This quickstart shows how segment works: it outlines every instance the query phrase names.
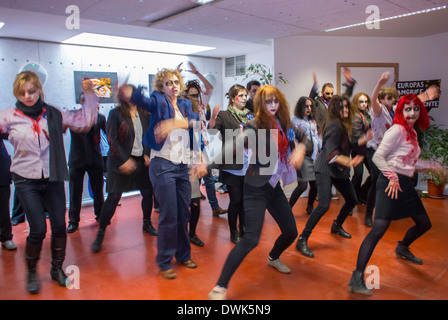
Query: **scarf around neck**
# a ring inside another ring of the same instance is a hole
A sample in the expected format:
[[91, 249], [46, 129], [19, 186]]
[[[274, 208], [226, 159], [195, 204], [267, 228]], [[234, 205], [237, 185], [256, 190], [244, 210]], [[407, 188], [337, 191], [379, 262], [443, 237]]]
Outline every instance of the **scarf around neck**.
[[249, 110], [245, 108], [244, 108], [241, 110], [240, 110], [233, 106], [229, 106], [228, 109], [228, 110], [239, 123], [241, 123], [246, 124], [248, 119], [247, 120], [247, 115], [249, 112]]
[[16, 108], [24, 114], [33, 119], [36, 120], [42, 112], [44, 105], [44, 104], [40, 97], [37, 102], [32, 106], [31, 107], [27, 106], [21, 102], [19, 101], [16, 102]]

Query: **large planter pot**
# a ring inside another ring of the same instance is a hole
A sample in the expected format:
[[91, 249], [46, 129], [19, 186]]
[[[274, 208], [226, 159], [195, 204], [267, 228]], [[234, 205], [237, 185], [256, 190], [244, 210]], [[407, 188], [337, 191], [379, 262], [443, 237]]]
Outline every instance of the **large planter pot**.
[[445, 198], [444, 194], [445, 184], [440, 184], [438, 185], [433, 182], [433, 181], [428, 179], [427, 181], [428, 187], [428, 197], [433, 198], [439, 199], [443, 199]]

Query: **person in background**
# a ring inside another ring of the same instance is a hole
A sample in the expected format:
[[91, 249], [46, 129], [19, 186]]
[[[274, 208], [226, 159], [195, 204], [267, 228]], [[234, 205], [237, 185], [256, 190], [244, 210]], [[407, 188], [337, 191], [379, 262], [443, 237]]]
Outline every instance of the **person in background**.
[[100, 215], [99, 223], [99, 227], [96, 238], [92, 246], [92, 251], [96, 253], [101, 250], [107, 226], [110, 224], [123, 192], [127, 192], [135, 190], [139, 190], [142, 196], [141, 206], [143, 214], [143, 232], [153, 235], [157, 235], [157, 232], [152, 225], [151, 218], [153, 202], [153, 188], [149, 177], [148, 170], [150, 163], [150, 149], [143, 146], [142, 142], [144, 133], [147, 131], [150, 121], [150, 117], [149, 113], [129, 102], [120, 99], [118, 106], [110, 111], [107, 122], [107, 133], [109, 144], [108, 162], [107, 167], [106, 190], [108, 194]]
[[253, 101], [256, 94], [261, 85], [259, 81], [255, 80], [251, 80], [253, 81], [249, 81], [246, 85], [246, 88], [248, 93], [248, 97], [246, 105], [246, 107], [250, 112], [254, 113]]
[[10, 197], [11, 193], [10, 189], [11, 179], [10, 167], [11, 163], [11, 159], [7, 150], [4, 144], [2, 135], [0, 138], [0, 240], [2, 247], [8, 250], [16, 250], [17, 248], [15, 244], [12, 240], [13, 239], [11, 222], [10, 215]]
[[294, 116], [291, 121], [293, 125], [305, 132], [307, 136], [306, 153], [303, 163], [300, 169], [297, 173], [298, 179], [297, 187], [292, 191], [289, 202], [292, 209], [295, 204], [307, 187], [307, 183], [310, 186], [306, 210], [306, 212], [310, 215], [314, 208], [314, 204], [317, 194], [317, 188], [314, 167], [314, 163], [322, 146], [322, 142], [320, 137], [318, 134], [316, 123], [313, 118], [312, 111], [314, 103], [309, 97], [301, 97], [297, 103], [294, 112]]

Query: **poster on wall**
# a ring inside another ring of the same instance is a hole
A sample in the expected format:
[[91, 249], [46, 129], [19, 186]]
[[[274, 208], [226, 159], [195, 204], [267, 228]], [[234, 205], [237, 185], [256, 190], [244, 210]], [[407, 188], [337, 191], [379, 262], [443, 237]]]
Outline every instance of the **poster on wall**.
[[[431, 80], [409, 81], [396, 81], [396, 88], [400, 96], [408, 94], [414, 94], [418, 95], [423, 92], [431, 86], [436, 84], [440, 89], [441, 83], [441, 79], [436, 80]], [[425, 106], [429, 110], [432, 108], [439, 108], [439, 98], [425, 102]]]
[[149, 91], [151, 92], [153, 91], [152, 84], [155, 77], [155, 74], [150, 74], [148, 75], [149, 87]]
[[79, 98], [82, 91], [81, 83], [85, 80], [89, 80], [93, 81], [94, 86], [94, 90], [97, 95], [100, 99], [99, 100], [100, 103], [114, 103], [112, 92], [113, 87], [117, 81], [117, 72], [94, 72], [75, 71], [74, 74], [75, 91], [76, 99], [76, 103], [79, 103]]

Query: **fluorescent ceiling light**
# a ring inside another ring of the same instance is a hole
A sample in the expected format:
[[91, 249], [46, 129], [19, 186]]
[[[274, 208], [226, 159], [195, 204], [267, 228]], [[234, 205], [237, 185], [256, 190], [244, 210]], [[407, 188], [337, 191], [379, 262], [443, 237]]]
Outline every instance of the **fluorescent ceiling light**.
[[216, 49], [215, 47], [202, 46], [186, 44], [167, 42], [124, 37], [87, 33], [81, 33], [62, 42], [69, 44], [85, 45], [101, 47], [115, 48], [136, 50], [145, 51], [169, 53], [179, 54], [183, 54], [187, 55], [209, 50]]
[[217, 1], [215, 0], [191, 0], [191, 1], [200, 5], [202, 5], [212, 2]]
[[0, 29], [6, 24], [4, 22], [0, 22]]
[[367, 21], [355, 24], [345, 26], [331, 29], [325, 30], [325, 32], [329, 32], [334, 31], [350, 28], [364, 25], [368, 24], [372, 24], [378, 22], [396, 19], [424, 13], [427, 13], [440, 10], [445, 9], [448, 7], [446, 6], [442, 6], [434, 8], [413, 12], [409, 13], [381, 19], [369, 21]]

